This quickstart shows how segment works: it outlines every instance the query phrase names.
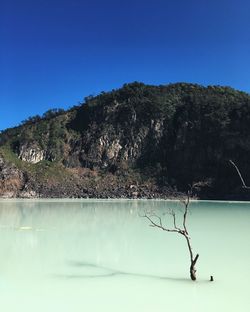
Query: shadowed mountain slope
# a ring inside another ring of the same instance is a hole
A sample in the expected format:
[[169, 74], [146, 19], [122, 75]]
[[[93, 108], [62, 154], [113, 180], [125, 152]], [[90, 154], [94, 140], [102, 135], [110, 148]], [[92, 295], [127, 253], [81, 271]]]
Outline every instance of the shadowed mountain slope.
[[235, 170], [229, 161], [231, 159], [238, 165], [245, 179], [246, 184], [250, 184], [250, 96], [246, 93], [235, 90], [229, 87], [211, 86], [205, 87], [194, 84], [181, 83], [157, 86], [152, 86], [136, 82], [129, 84], [125, 84], [122, 88], [98, 95], [85, 98], [84, 103], [67, 110], [50, 110], [42, 116], [31, 117], [17, 127], [5, 130], [0, 135], [0, 196], [17, 197], [15, 196], [70, 197], [174, 197], [177, 191], [186, 191], [189, 184], [200, 182], [195, 191], [200, 198], [248, 198], [248, 190], [241, 189], [241, 182]]

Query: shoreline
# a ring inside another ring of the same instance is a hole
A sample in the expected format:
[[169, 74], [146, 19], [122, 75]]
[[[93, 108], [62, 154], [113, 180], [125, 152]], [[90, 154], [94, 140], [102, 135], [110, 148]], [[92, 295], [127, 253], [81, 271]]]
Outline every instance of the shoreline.
[[[21, 196], [14, 197], [0, 196], [0, 201], [6, 201], [10, 200], [10, 201], [14, 200], [21, 201], [39, 201], [37, 200], [44, 201], [48, 200], [51, 201], [92, 201], [90, 200], [99, 201], [167, 201], [175, 201], [177, 202], [182, 200], [185, 198], [185, 194], [183, 194], [182, 197], [157, 197], [153, 198], [153, 197], [148, 198], [144, 197], [139, 197], [135, 198], [129, 197], [34, 197], [19, 197]], [[222, 202], [229, 203], [250, 203], [250, 199], [220, 199], [202, 198], [192, 197], [194, 198], [190, 198], [190, 202], [196, 203], [201, 202], [206, 202], [217, 203], [215, 202], [224, 203]]]

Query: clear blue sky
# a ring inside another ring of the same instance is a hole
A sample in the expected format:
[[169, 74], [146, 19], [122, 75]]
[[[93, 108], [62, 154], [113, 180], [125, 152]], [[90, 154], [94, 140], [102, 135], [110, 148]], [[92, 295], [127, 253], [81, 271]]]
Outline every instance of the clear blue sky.
[[164, 84], [181, 81], [205, 84], [228, 85], [238, 89], [250, 92], [250, 0], [121, 0], [0, 0], [0, 129], [16, 125], [22, 120], [29, 116], [42, 113], [50, 108], [66, 108], [78, 103], [86, 96], [119, 87], [124, 83], [136, 80], [151, 84]]

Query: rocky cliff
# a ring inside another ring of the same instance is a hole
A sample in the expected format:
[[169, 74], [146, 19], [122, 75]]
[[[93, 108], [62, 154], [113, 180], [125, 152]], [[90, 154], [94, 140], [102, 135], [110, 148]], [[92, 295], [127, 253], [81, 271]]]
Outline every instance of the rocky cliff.
[[187, 189], [189, 184], [198, 182], [199, 186], [195, 191], [200, 198], [248, 198], [248, 192], [242, 190], [240, 179], [228, 159], [236, 162], [244, 175], [246, 183], [250, 182], [250, 95], [228, 87], [212, 86], [207, 87], [183, 83], [160, 86], [150, 86], [135, 82], [124, 86], [120, 89], [94, 96], [87, 97], [82, 104], [66, 111], [60, 110], [50, 110], [42, 116], [30, 117], [18, 127], [3, 131], [0, 135], [0, 195], [11, 197], [130, 197], [171, 197]]

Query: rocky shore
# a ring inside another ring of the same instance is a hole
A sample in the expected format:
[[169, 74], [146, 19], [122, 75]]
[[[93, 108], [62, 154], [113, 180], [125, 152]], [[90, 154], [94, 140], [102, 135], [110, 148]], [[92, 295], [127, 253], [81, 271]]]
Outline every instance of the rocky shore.
[[[76, 170], [68, 170], [68, 174], [63, 183], [59, 183], [50, 179], [44, 182], [37, 180], [26, 172], [22, 171], [15, 166], [6, 164], [1, 156], [0, 159], [0, 197], [5, 198], [149, 198], [147, 199], [160, 198], [164, 199], [171, 198], [175, 198], [181, 195], [181, 193], [166, 187], [159, 187], [152, 182], [154, 181], [146, 181], [149, 183], [139, 184], [135, 180], [135, 184], [131, 184], [132, 179], [127, 179], [128, 181], [124, 183], [124, 177], [118, 177], [109, 173], [107, 174], [99, 175], [91, 170], [85, 170], [81, 175], [76, 174]], [[80, 167], [79, 170], [83, 171]]]

